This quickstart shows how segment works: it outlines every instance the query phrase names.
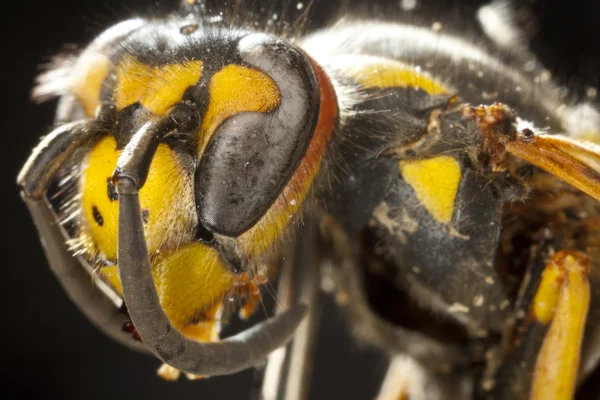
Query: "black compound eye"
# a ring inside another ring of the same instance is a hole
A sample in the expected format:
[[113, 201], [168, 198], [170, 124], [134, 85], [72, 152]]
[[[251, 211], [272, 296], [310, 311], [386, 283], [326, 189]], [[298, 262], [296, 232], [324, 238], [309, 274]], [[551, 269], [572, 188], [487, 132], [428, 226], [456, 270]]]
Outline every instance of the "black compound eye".
[[214, 232], [229, 236], [237, 236], [252, 227], [266, 212], [289, 180], [303, 156], [310, 141], [317, 122], [320, 102], [318, 82], [310, 61], [299, 51], [289, 44], [267, 35], [255, 34], [241, 39], [238, 46], [239, 56], [242, 62], [267, 74], [277, 84], [280, 94], [279, 105], [273, 112], [246, 112], [235, 115], [224, 122], [217, 128], [207, 146], [195, 176], [196, 192], [196, 201], [200, 222]]

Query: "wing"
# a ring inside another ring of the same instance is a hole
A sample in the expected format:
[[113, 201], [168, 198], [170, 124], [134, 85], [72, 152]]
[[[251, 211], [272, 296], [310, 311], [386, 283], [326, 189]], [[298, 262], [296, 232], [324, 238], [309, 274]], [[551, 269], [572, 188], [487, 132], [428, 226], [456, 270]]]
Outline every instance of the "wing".
[[548, 135], [542, 134], [531, 136], [525, 139], [517, 137], [516, 140], [510, 140], [505, 145], [508, 152], [552, 174], [594, 198], [600, 201], [600, 146], [584, 140], [574, 139], [561, 135]]

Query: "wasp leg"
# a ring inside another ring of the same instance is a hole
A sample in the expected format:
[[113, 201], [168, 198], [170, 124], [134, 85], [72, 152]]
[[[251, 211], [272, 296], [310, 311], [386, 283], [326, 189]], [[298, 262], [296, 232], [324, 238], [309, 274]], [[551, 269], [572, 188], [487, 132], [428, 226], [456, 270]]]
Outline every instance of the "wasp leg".
[[580, 352], [590, 300], [590, 288], [588, 277], [590, 262], [585, 254], [575, 251], [565, 250], [554, 254], [547, 263], [539, 280], [532, 300], [514, 351], [498, 372], [496, 380], [492, 384], [496, 387], [487, 398], [495, 399], [564, 400], [572, 399], [575, 392], [580, 361]]
[[392, 357], [385, 377], [376, 400], [398, 400], [463, 399], [470, 397], [468, 385], [457, 385], [456, 381], [464, 381], [466, 384], [466, 376], [462, 376], [442, 374], [426, 369], [413, 359], [404, 355], [397, 355]]
[[271, 354], [264, 373], [261, 400], [300, 400], [308, 398], [310, 379], [315, 348], [319, 286], [319, 252], [316, 245], [317, 237], [317, 225], [313, 220], [305, 223], [307, 228], [306, 233], [296, 244], [293, 256], [285, 258], [291, 261], [281, 273], [278, 295], [277, 312], [302, 304], [307, 304], [309, 308], [309, 315], [299, 326], [293, 342]]
[[563, 251], [556, 254], [549, 262], [554, 263], [551, 271], [545, 271], [533, 304], [533, 311], [536, 319], [543, 323], [551, 323], [537, 358], [534, 373], [530, 400], [555, 399], [569, 399], [573, 397], [577, 377], [583, 333], [590, 301], [590, 288], [587, 276], [590, 266], [587, 256], [581, 253]]
[[77, 149], [93, 140], [99, 133], [98, 124], [94, 121], [90, 122], [86, 121], [77, 121], [60, 126], [43, 138], [33, 151], [20, 172], [17, 181], [25, 197], [34, 200], [40, 200], [44, 197], [51, 183], [55, 178], [57, 173], [64, 165]]
[[136, 340], [128, 333], [123, 331], [124, 326], [130, 318], [120, 310], [121, 300], [115, 297], [110, 289], [94, 275], [91, 266], [82, 257], [74, 256], [68, 249], [66, 242], [69, 238], [64, 230], [46, 197], [47, 190], [57, 173], [71, 157], [76, 150], [87, 144], [103, 131], [100, 121], [80, 121], [61, 126], [46, 136], [36, 148], [21, 171], [17, 181], [21, 189], [21, 195], [27, 206], [37, 228], [51, 269], [68, 295], [88, 319], [107, 335], [119, 342], [138, 351], [146, 351], [144, 345]]
[[[336, 298], [338, 303], [346, 312], [358, 337], [375, 345], [391, 356], [390, 366], [379, 395], [381, 400], [402, 399], [403, 388], [396, 385], [395, 379], [403, 379], [398, 374], [398, 365], [404, 365], [404, 371], [410, 374], [423, 371], [422, 378], [409, 388], [411, 394], [417, 393], [422, 389], [426, 390], [423, 395], [414, 399], [428, 399], [432, 398], [441, 399], [469, 398], [470, 394], [468, 377], [462, 372], [470, 361], [466, 349], [457, 345], [443, 344], [416, 331], [390, 323], [372, 311], [364, 292], [359, 260], [358, 245], [353, 245], [350, 238], [339, 224], [330, 217], [324, 217], [333, 251], [332, 259], [335, 266], [331, 273], [337, 292]], [[416, 367], [415, 371], [408, 371], [407, 365]], [[440, 393], [437, 397], [432, 393]]]
[[[590, 332], [586, 332], [586, 339], [587, 343], [582, 350], [582, 355], [585, 355], [584, 360], [583, 358], [580, 372], [579, 383], [583, 382], [587, 378], [594, 373], [595, 370], [600, 370], [600, 327], [594, 327]], [[591, 318], [591, 314], [588, 318], [588, 322]], [[597, 287], [592, 284], [591, 287]]]
[[151, 265], [145, 239], [139, 196], [139, 191], [143, 185], [153, 156], [161, 139], [170, 132], [185, 128], [189, 116], [185, 112], [181, 114], [176, 110], [163, 119], [146, 123], [133, 137], [120, 157], [113, 177], [119, 194], [118, 257], [119, 272], [128, 311], [137, 330], [147, 347], [162, 361], [185, 373], [208, 376], [230, 374], [254, 366], [270, 353], [291, 339], [296, 329], [306, 314], [307, 308], [302, 305], [295, 307], [237, 335], [219, 342], [201, 343], [188, 339], [174, 328], [161, 306], [151, 272]]
[[591, 290], [591, 297], [584, 336], [585, 340], [581, 352], [581, 361], [578, 384], [582, 384], [591, 375], [597, 370], [600, 363], [600, 257], [598, 257], [600, 253], [597, 244], [600, 239], [600, 216], [595, 216], [583, 220], [579, 225], [581, 229], [576, 230], [578, 239], [577, 248], [585, 252], [588, 256], [591, 262], [588, 277]]
[[[332, 278], [335, 283], [338, 296], [338, 303], [347, 313], [353, 326], [358, 327], [355, 333], [364, 340], [394, 354], [404, 354], [416, 360], [427, 368], [438, 371], [447, 371], [453, 367], [466, 365], [470, 360], [462, 347], [451, 345], [445, 345], [418, 332], [398, 326], [388, 322], [372, 311], [364, 292], [360, 267], [358, 261], [360, 257], [357, 250], [360, 246], [353, 243], [340, 225], [330, 217], [324, 217], [334, 252], [331, 256], [333, 262], [336, 267], [332, 269]], [[349, 302], [343, 299], [352, 299]]]
[[[396, 356], [391, 359], [389, 367], [376, 400], [403, 400], [415, 398], [415, 392], [422, 392], [424, 384], [424, 375], [425, 371], [413, 360], [405, 356]], [[429, 395], [433, 398], [439, 397], [439, 393], [433, 393]], [[417, 399], [424, 398], [424, 395], [417, 394]]]
[[[325, 220], [333, 249], [332, 259], [335, 266], [330, 273], [336, 286], [338, 303], [346, 312], [352, 324], [356, 329], [355, 333], [362, 339], [375, 345], [391, 355], [392, 361], [379, 395], [381, 400], [399, 399], [404, 389], [396, 385], [395, 379], [403, 379], [398, 374], [398, 364], [416, 366], [417, 370], [409, 371], [404, 367], [404, 371], [410, 374], [420, 371], [428, 371], [419, 382], [411, 387], [409, 393], [413, 394], [426, 387], [423, 399], [435, 398], [442, 399], [465, 398], [469, 397], [468, 383], [461, 372], [463, 366], [468, 365], [469, 360], [466, 350], [458, 346], [443, 344], [415, 331], [390, 323], [372, 311], [364, 292], [360, 266], [358, 262], [360, 258], [357, 250], [360, 246], [353, 245], [349, 237], [336, 221], [326, 216]], [[424, 396], [433, 392], [441, 394], [436, 397]]]

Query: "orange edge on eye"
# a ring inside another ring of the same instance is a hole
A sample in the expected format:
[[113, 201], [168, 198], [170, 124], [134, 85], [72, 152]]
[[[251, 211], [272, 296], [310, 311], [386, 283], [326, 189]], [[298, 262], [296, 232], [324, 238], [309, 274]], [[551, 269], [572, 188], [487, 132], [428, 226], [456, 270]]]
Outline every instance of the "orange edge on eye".
[[239, 237], [239, 245], [249, 254], [262, 254], [278, 239], [285, 228], [301, 206], [320, 168], [323, 157], [332, 136], [337, 123], [338, 111], [337, 99], [334, 88], [329, 78], [322, 68], [308, 55], [304, 54], [313, 67], [318, 81], [320, 93], [320, 108], [318, 120], [312, 137], [305, 153], [290, 180], [264, 217], [260, 219], [256, 225]]
[[312, 184], [314, 178], [320, 167], [323, 156], [331, 139], [334, 130], [336, 126], [338, 113], [337, 100], [333, 86], [330, 80], [321, 67], [311, 58], [307, 55], [305, 55], [311, 63], [315, 71], [319, 83], [320, 93], [320, 108], [319, 117], [314, 132], [305, 154], [287, 186], [293, 185], [297, 181], [308, 181]]

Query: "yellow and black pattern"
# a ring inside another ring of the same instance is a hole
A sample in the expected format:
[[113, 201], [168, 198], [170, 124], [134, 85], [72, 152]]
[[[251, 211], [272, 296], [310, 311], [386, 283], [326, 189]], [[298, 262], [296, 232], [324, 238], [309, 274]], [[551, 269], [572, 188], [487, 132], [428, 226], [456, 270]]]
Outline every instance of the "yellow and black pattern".
[[[59, 278], [68, 292], [86, 279], [63, 278], [84, 264], [92, 265], [88, 279], [108, 283], [114, 296], [127, 304], [126, 313], [83, 297], [81, 308], [94, 322], [110, 314], [109, 334], [132, 347], [146, 347], [166, 363], [160, 374], [172, 380], [182, 371], [191, 376], [228, 374], [254, 365], [293, 336], [306, 311], [300, 304], [229, 341], [220, 341], [220, 330], [235, 299], [243, 299], [240, 316], [246, 320], [260, 304], [260, 288], [290, 264], [302, 263], [301, 248], [306, 248], [316, 267], [330, 263], [339, 301], [363, 337], [386, 352], [420, 365], [436, 387], [449, 376], [454, 380], [443, 399], [460, 392], [461, 398], [518, 399], [572, 399], [576, 384], [598, 368], [600, 349], [589, 338], [600, 333], [600, 297], [593, 287], [599, 283], [600, 154], [595, 127], [572, 122], [579, 109], [563, 108], [558, 89], [550, 82], [534, 82], [529, 74], [507, 65], [470, 43], [426, 29], [399, 24], [346, 22], [293, 41], [245, 27], [235, 28], [195, 15], [200, 6], [194, 1], [184, 3], [186, 18], [128, 20], [104, 32], [73, 62], [56, 118], [64, 123], [39, 144], [18, 179], [25, 200], [44, 240], [60, 234], [68, 237], [50, 242], [49, 261], [53, 268], [66, 264]], [[60, 205], [45, 200], [46, 192], [65, 170], [74, 170], [71, 213], [63, 233], [53, 222]], [[403, 388], [396, 396], [402, 399], [410, 390]]]

